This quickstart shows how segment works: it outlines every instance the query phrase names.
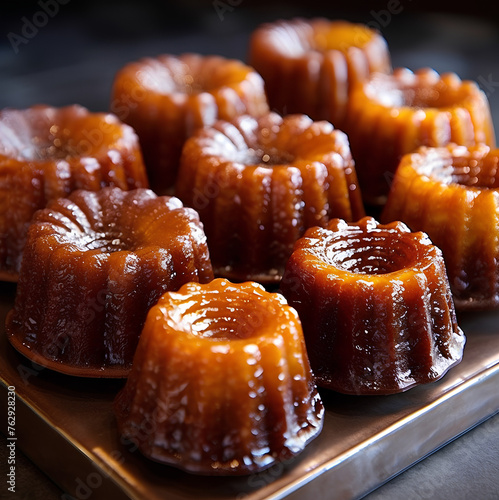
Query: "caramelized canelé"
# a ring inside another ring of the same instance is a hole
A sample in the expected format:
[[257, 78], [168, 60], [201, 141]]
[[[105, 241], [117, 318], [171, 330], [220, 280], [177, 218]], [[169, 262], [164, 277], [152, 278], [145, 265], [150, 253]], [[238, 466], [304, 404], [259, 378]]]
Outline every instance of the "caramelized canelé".
[[416, 152], [404, 156], [397, 170], [382, 217], [383, 221], [402, 220], [414, 230], [421, 230], [426, 232], [443, 253], [456, 309], [487, 309], [499, 307], [499, 227], [498, 223], [499, 203], [499, 151], [482, 144], [468, 147], [451, 144], [446, 147], [436, 148], [421, 147]]
[[171, 189], [175, 182], [181, 150], [185, 140], [197, 129], [212, 124], [218, 119], [230, 120], [242, 114], [260, 115], [268, 111], [268, 107], [262, 77], [250, 67], [237, 60], [228, 59], [218, 56], [204, 56], [196, 54], [183, 54], [179, 56], [163, 55], [153, 58], [146, 58], [128, 64], [117, 73], [113, 86], [111, 107], [124, 121], [134, 127], [139, 137], [152, 190], [162, 194]]
[[364, 214], [360, 193], [346, 135], [325, 121], [315, 122], [304, 115], [289, 115], [283, 118], [275, 113], [270, 113], [258, 119], [248, 116], [240, 117], [233, 122], [220, 121], [199, 131], [187, 140], [181, 156], [181, 164], [175, 194], [187, 205], [197, 210], [204, 225], [215, 274], [238, 281], [250, 280], [267, 283], [279, 280], [296, 241], [309, 226], [325, 226], [331, 217], [339, 217], [349, 220], [356, 220]]
[[281, 289], [289, 304], [296, 308], [301, 319], [310, 362], [318, 385], [347, 394], [387, 394], [401, 392], [419, 384], [431, 382], [443, 376], [447, 370], [461, 360], [466, 337], [457, 325], [454, 307], [441, 252], [423, 232], [413, 233], [400, 221], [381, 226], [370, 216], [355, 223], [348, 223], [342, 220], [332, 220], [326, 228], [311, 228], [297, 243], [282, 280]]
[[150, 189], [139, 189], [126, 192], [118, 188], [109, 187], [96, 192], [78, 190], [68, 197], [52, 201], [46, 208], [37, 212], [29, 229], [20, 274], [14, 308], [8, 315], [6, 329], [11, 344], [32, 361], [57, 371], [73, 375], [96, 377], [121, 377], [127, 375], [147, 311], [166, 290], [175, 290], [189, 281], [210, 281], [213, 277], [206, 241], [198, 216], [193, 210], [184, 207], [176, 197], [158, 197]]
[[262, 286], [253, 282], [233, 284], [222, 278], [207, 284], [186, 284], [177, 292], [165, 293], [148, 314], [126, 385], [116, 398], [115, 411], [120, 432], [135, 443], [146, 457], [195, 473], [209, 475], [249, 474], [266, 468], [281, 460], [288, 459], [300, 452], [310, 440], [318, 435], [322, 427], [323, 407], [311, 374], [299, 319], [295, 310], [288, 306], [280, 294], [266, 292]]
[[356, 85], [351, 94], [347, 119], [344, 130], [348, 134], [363, 196], [366, 203], [381, 205], [385, 202], [394, 173], [402, 155], [413, 152], [419, 146], [444, 146], [452, 142], [468, 146], [483, 143], [493, 146], [496, 141], [487, 97], [474, 81], [463, 81], [454, 73], [439, 74], [430, 69], [422, 69], [414, 73], [404, 68], [399, 68], [391, 75], [376, 74], [362, 84]]
[[332, 21], [322, 18], [308, 19], [284, 20], [263, 24], [254, 31], [250, 39], [249, 62], [263, 77], [270, 108], [282, 114], [299, 113], [307, 114], [313, 119], [331, 121], [335, 127], [342, 129], [346, 113], [350, 90], [354, 83], [365, 80], [372, 72], [390, 73], [391, 69], [391, 60], [386, 41], [379, 33], [362, 24], [356, 24], [345, 21]]
[[147, 187], [148, 183], [137, 136], [131, 127], [120, 122], [113, 114], [91, 113], [83, 107], [75, 105], [60, 108], [38, 105], [24, 110], [6, 109], [0, 111], [0, 279], [17, 281], [27, 229], [35, 211], [44, 207], [50, 200], [66, 196], [76, 189], [97, 190], [104, 186], [116, 186], [124, 190]]

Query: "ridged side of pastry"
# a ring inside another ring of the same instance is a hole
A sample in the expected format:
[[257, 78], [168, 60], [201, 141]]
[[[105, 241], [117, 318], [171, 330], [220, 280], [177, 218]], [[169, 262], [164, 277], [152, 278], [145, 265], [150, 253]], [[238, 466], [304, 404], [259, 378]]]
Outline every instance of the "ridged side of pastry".
[[463, 81], [454, 73], [437, 74], [434, 70], [426, 68], [413, 72], [405, 68], [397, 68], [392, 75], [376, 74], [354, 88], [350, 98], [347, 120], [344, 130], [348, 134], [361, 188], [366, 202], [373, 204], [382, 204], [386, 199], [395, 171], [402, 156], [422, 146], [439, 147], [454, 142], [467, 146], [483, 143], [494, 146], [495, 138], [490, 109], [486, 95], [474, 81]]
[[416, 385], [436, 380], [461, 359], [465, 338], [458, 326], [441, 252], [423, 233], [411, 233], [401, 222], [382, 226], [371, 218], [364, 218], [356, 224], [338, 220], [331, 221], [327, 228], [312, 228], [299, 240], [287, 265], [280, 289], [288, 301], [298, 312], [302, 323], [309, 357], [318, 385], [348, 394], [388, 394], [404, 391]]
[[124, 376], [128, 372], [147, 312], [165, 291], [178, 289], [183, 284], [190, 281], [208, 282], [213, 277], [205, 237], [197, 215], [190, 209], [184, 208], [177, 198], [157, 197], [151, 190], [141, 189], [126, 192], [116, 188], [104, 188], [101, 192], [77, 191], [68, 197], [51, 202], [47, 208], [37, 212], [30, 228], [20, 276], [14, 309], [8, 314], [7, 331], [11, 343], [27, 357], [61, 372], [85, 376]]
[[279, 461], [294, 456], [321, 430], [323, 409], [311, 375], [298, 316], [278, 294], [269, 294], [259, 285], [249, 282], [236, 285], [220, 279], [206, 285], [190, 284], [184, 286], [176, 293], [166, 293], [149, 313], [137, 350], [132, 370], [125, 387], [114, 402], [120, 432], [135, 443], [147, 457], [196, 473], [214, 475], [247, 474], [264, 469]]
[[335, 217], [356, 220], [364, 215], [364, 211], [346, 135], [327, 122], [314, 122], [304, 115], [291, 115], [284, 118], [272, 113], [259, 119], [246, 116], [231, 122], [221, 121], [198, 132], [185, 143], [175, 194], [187, 205], [198, 211], [206, 233], [212, 261], [216, 274], [241, 281], [248, 279], [264, 282], [278, 281], [295, 242], [309, 226], [325, 226], [330, 218]]
[[443, 253], [454, 301], [458, 309], [487, 309], [499, 307], [499, 271], [497, 262], [499, 244], [498, 225], [499, 187], [497, 174], [499, 163], [499, 152], [483, 144], [469, 147], [450, 144], [446, 147], [436, 148], [421, 147], [416, 152], [404, 156], [394, 178], [392, 188], [382, 215], [383, 221], [402, 220], [414, 230], [425, 231]]

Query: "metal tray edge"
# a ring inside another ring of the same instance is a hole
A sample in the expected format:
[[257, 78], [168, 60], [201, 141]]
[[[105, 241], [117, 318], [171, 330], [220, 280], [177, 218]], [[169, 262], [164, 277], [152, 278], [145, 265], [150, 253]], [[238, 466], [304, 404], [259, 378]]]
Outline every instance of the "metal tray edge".
[[[70, 500], [87, 497], [86, 486], [90, 479], [94, 484], [99, 483], [98, 489], [92, 489], [92, 498], [97, 498], [123, 500], [141, 500], [130, 492], [125, 481], [97, 455], [86, 449], [62, 429], [54, 426], [43, 412], [21, 396], [16, 393], [16, 428], [20, 429], [16, 446], [66, 493], [62, 495], [61, 500]], [[0, 376], [0, 408], [6, 415], [6, 405], [9, 382]], [[6, 435], [6, 422], [3, 422], [0, 431]], [[61, 457], [64, 457], [64, 467], [61, 467]]]
[[[499, 382], [499, 362], [450, 390], [418, 411], [403, 418], [335, 458], [320, 464], [306, 475], [265, 497], [269, 500], [309, 498], [313, 495], [336, 500], [360, 498], [481, 422], [499, 412], [499, 398], [494, 390]], [[140, 500], [139, 491], [133, 491], [122, 477], [96, 453], [83, 447], [62, 429], [54, 427], [44, 413], [22, 397], [16, 394], [16, 411], [17, 425], [24, 430], [17, 446], [67, 493], [66, 500], [80, 498], [89, 479], [100, 485], [92, 491], [92, 498]], [[435, 419], [456, 411], [460, 418], [455, 418], [451, 425], [435, 430]], [[416, 449], [408, 447], [403, 454], [396, 453], [401, 437], [407, 438], [408, 433], [412, 438], [411, 444], [421, 443]], [[6, 395], [9, 381], [0, 376], [0, 386], [2, 406], [6, 405]], [[63, 470], [60, 466], [60, 456], [72, 457], [70, 463], [66, 462]], [[470, 398], [482, 400], [480, 405], [466, 404]], [[357, 481], [359, 474], [363, 480]]]
[[[450, 390], [418, 411], [404, 417], [369, 439], [311, 471], [297, 482], [267, 498], [269, 500], [279, 500], [283, 498], [294, 500], [316, 497], [337, 500], [361, 498], [394, 477], [494, 415], [499, 412], [499, 395], [496, 388], [499, 383], [499, 362]], [[414, 441], [420, 441], [420, 448], [402, 456], [395, 453], [400, 444], [400, 438], [408, 433], [413, 433]], [[456, 412], [459, 416], [447, 428], [434, 430], [434, 419], [445, 414], [447, 422], [450, 412]], [[352, 472], [356, 472], [363, 477], [363, 483], [356, 481]], [[482, 405], [476, 406], [476, 400], [482, 398]], [[369, 455], [372, 459], [367, 461], [365, 454]], [[372, 465], [368, 468], [363, 467], [367, 463]], [[468, 404], [472, 398], [475, 404]], [[357, 487], [362, 483], [362, 488]], [[360, 459], [361, 454], [365, 455]]]

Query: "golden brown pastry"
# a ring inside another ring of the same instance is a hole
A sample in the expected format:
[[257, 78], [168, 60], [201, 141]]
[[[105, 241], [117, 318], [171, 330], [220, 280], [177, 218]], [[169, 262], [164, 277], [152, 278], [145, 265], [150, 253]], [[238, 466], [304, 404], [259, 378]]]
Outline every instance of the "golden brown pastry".
[[0, 111], [0, 279], [12, 281], [17, 280], [27, 229], [35, 211], [44, 207], [50, 200], [66, 196], [76, 189], [97, 190], [105, 186], [116, 186], [124, 190], [148, 187], [148, 182], [137, 137], [129, 126], [122, 123], [114, 115], [102, 113], [91, 113], [86, 109], [77, 105], [56, 108], [44, 105], [38, 105], [24, 110], [6, 109]]
[[263, 77], [270, 108], [282, 114], [301, 113], [309, 115], [312, 119], [319, 120], [325, 119], [332, 122], [335, 127], [342, 129], [346, 115], [350, 89], [357, 82], [363, 81], [374, 72], [389, 73], [391, 69], [391, 60], [386, 41], [380, 34], [365, 25], [339, 20], [332, 21], [322, 18], [307, 19], [298, 18], [289, 20], [282, 20], [261, 25], [252, 34], [250, 41], [249, 62]]
[[450, 141], [468, 146], [482, 142], [492, 146], [496, 143], [488, 100], [477, 84], [471, 81], [463, 81], [454, 73], [439, 74], [427, 68], [414, 72], [404, 68], [397, 68], [392, 75], [374, 75], [362, 84], [356, 85], [352, 92], [345, 130], [348, 135], [365, 203], [384, 204], [396, 168], [402, 156], [413, 151], [420, 146], [446, 146]]
[[355, 221], [364, 214], [360, 193], [346, 135], [325, 121], [315, 122], [304, 115], [289, 115], [283, 118], [274, 112], [258, 119], [248, 116], [241, 117], [232, 122], [219, 121], [213, 126], [199, 131], [187, 141], [183, 150], [175, 194], [187, 205], [197, 210], [204, 225], [215, 274], [238, 281], [251, 280], [268, 283], [278, 281], [295, 242], [308, 227], [325, 225], [332, 216]]
[[116, 75], [112, 91], [111, 109], [136, 130], [141, 142], [151, 187], [155, 191], [162, 194], [171, 189], [175, 182], [181, 150], [185, 140], [197, 129], [212, 124], [218, 119], [229, 120], [246, 113], [258, 116], [268, 111], [263, 81], [260, 75], [250, 67], [237, 60], [228, 59], [218, 56], [204, 56], [197, 54], [183, 54], [179, 56], [163, 55], [153, 58], [146, 58], [127, 64]]
[[233, 475], [257, 472], [301, 452], [308, 442], [317, 436], [322, 429], [323, 407], [311, 375], [300, 323], [296, 313], [278, 293], [267, 293], [262, 286], [253, 282], [233, 284], [222, 278], [206, 284], [188, 283], [178, 291], [165, 293], [148, 314], [126, 385], [116, 398], [115, 409], [119, 430], [124, 437], [134, 442], [146, 457], [198, 474], [213, 475]]
[[441, 148], [421, 147], [416, 152], [404, 156], [396, 172], [386, 206], [382, 215], [383, 221], [402, 220], [414, 230], [425, 231], [443, 253], [456, 309], [487, 309], [499, 307], [499, 243], [498, 224], [499, 202], [499, 151], [482, 144], [468, 147], [450, 144]]

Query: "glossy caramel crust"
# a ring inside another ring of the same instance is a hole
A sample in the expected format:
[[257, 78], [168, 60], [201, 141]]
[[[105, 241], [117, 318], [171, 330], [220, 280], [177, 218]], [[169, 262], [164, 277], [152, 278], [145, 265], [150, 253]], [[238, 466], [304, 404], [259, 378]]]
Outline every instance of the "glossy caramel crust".
[[499, 224], [498, 220], [499, 208], [499, 151], [482, 144], [468, 147], [451, 144], [445, 147], [437, 148], [421, 147], [414, 153], [403, 157], [397, 170], [382, 217], [383, 221], [402, 220], [414, 230], [421, 230], [426, 232], [443, 253], [456, 309], [489, 309], [499, 307]]
[[453, 142], [467, 146], [482, 143], [494, 146], [495, 136], [487, 97], [474, 81], [463, 81], [454, 73], [439, 74], [427, 68], [414, 72], [404, 68], [397, 68], [392, 75], [374, 75], [362, 84], [356, 85], [352, 92], [344, 131], [348, 134], [365, 203], [384, 204], [397, 166], [402, 156], [413, 151], [420, 146], [440, 147]]
[[165, 293], [148, 314], [127, 383], [115, 400], [115, 411], [119, 429], [123, 436], [135, 443], [146, 457], [198, 474], [213, 475], [249, 474], [259, 471], [299, 453], [309, 441], [318, 435], [322, 428], [323, 406], [311, 374], [300, 323], [296, 313], [279, 294], [266, 292], [262, 286], [253, 282], [233, 284], [223, 279], [217, 279], [208, 284], [186, 284], [177, 292]]
[[365, 214], [346, 135], [327, 122], [314, 122], [304, 115], [289, 115], [283, 118], [273, 112], [258, 119], [247, 116], [240, 117], [232, 123], [221, 121], [198, 132], [185, 143], [175, 194], [186, 204], [197, 210], [204, 225], [215, 274], [238, 281], [251, 280], [268, 283], [278, 281], [295, 242], [309, 226], [325, 226], [331, 217], [340, 217], [354, 221]]
[[124, 190], [147, 187], [148, 183], [137, 136], [129, 126], [122, 123], [113, 114], [93, 113], [78, 105], [56, 108], [43, 105], [39, 105], [23, 110], [5, 109], [0, 112], [0, 279], [17, 281], [20, 263], [28, 225], [35, 211], [46, 206], [48, 201], [65, 196], [78, 188], [95, 191], [105, 186], [117, 186]]
[[179, 56], [163, 55], [153, 58], [146, 58], [128, 64], [119, 71], [115, 77], [112, 93], [111, 110], [134, 128], [139, 136], [152, 189], [161, 194], [170, 189], [175, 182], [181, 150], [186, 138], [199, 128], [213, 123], [218, 119], [230, 120], [244, 113], [258, 116], [268, 111], [268, 107], [262, 77], [250, 67], [237, 60], [228, 59], [218, 56], [204, 56], [196, 54], [183, 54]]
[[249, 63], [263, 76], [270, 108], [282, 114], [303, 113], [317, 120], [325, 119], [332, 122], [338, 128], [342, 129], [345, 117], [350, 89], [354, 83], [365, 80], [372, 72], [387, 73], [391, 71], [391, 60], [386, 42], [380, 34], [364, 25], [318, 18], [309, 20], [297, 18], [292, 20], [284, 20], [263, 24], [253, 32], [250, 40]]
[[290, 305], [297, 309], [302, 322], [309, 358], [318, 385], [348, 394], [388, 394], [404, 391], [416, 385], [431, 382], [443, 376], [447, 370], [461, 360], [465, 338], [457, 324], [454, 307], [441, 252], [424, 233], [411, 233], [405, 224], [398, 222], [380, 226], [372, 217], [367, 217], [355, 224], [339, 220], [331, 221], [327, 229], [311, 228], [298, 242], [286, 268], [280, 288]]
[[147, 311], [165, 291], [177, 289], [186, 282], [194, 281], [207, 282], [213, 278], [205, 237], [197, 214], [174, 197], [158, 197], [149, 189], [139, 189], [126, 192], [118, 188], [107, 187], [98, 192], [76, 191], [68, 197], [49, 202], [48, 207], [37, 212], [30, 227], [20, 273], [14, 309], [8, 315], [6, 329], [9, 340], [17, 350], [40, 365], [71, 375], [105, 377], [121, 377], [127, 375]]

